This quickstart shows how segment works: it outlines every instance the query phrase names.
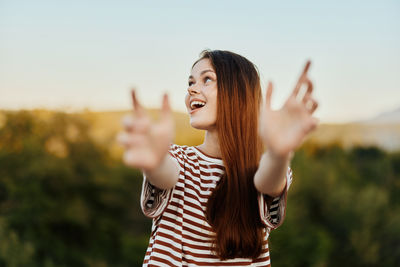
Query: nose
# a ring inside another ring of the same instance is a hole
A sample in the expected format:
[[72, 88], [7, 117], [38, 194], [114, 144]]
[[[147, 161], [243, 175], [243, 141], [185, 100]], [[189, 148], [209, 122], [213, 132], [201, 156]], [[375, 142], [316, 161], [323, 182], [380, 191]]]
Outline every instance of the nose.
[[192, 86], [188, 88], [188, 91], [189, 95], [194, 95], [199, 93], [199, 90], [194, 87], [196, 86]]

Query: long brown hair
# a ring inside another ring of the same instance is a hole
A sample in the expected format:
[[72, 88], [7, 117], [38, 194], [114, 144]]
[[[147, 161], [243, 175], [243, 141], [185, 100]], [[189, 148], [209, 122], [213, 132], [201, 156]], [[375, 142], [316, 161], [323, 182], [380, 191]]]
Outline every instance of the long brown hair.
[[253, 179], [262, 153], [262, 144], [257, 134], [258, 116], [259, 107], [261, 102], [261, 90], [259, 74], [255, 65], [245, 58], [229, 51], [213, 50], [206, 50], [201, 53], [200, 58], [195, 64], [200, 60], [206, 58], [210, 59], [216, 73], [218, 90], [217, 97], [217, 120], [216, 124], [222, 158], [225, 168], [225, 172], [209, 199], [207, 204], [206, 217], [216, 234], [213, 244], [216, 253], [222, 260], [239, 257], [248, 258], [256, 258], [262, 253], [263, 233], [257, 198], [258, 193], [254, 185]]

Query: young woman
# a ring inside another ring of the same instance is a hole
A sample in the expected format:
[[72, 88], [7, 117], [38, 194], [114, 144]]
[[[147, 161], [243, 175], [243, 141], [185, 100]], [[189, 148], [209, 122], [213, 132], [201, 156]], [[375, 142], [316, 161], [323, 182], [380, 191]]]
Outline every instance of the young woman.
[[[144, 176], [141, 199], [143, 214], [153, 219], [151, 237], [144, 261], [145, 266], [270, 266], [268, 239], [271, 230], [276, 228], [284, 221], [286, 206], [286, 195], [292, 179], [292, 174], [289, 164], [294, 150], [300, 146], [307, 134], [317, 127], [318, 120], [312, 116], [318, 104], [312, 97], [313, 85], [306, 76], [311, 62], [307, 63], [293, 91], [281, 109], [271, 110], [272, 83], [268, 84], [265, 103], [262, 99], [259, 75], [255, 65], [240, 55], [227, 51], [204, 51], [192, 67], [185, 101], [192, 127], [205, 130], [204, 143], [195, 147], [173, 145], [174, 131], [173, 119], [167, 96], [164, 95], [160, 121], [152, 122], [132, 91], [134, 116], [125, 117], [123, 123], [126, 132], [119, 134], [119, 141], [126, 149], [123, 160], [129, 166], [142, 169]], [[300, 90], [305, 85], [306, 91]]]

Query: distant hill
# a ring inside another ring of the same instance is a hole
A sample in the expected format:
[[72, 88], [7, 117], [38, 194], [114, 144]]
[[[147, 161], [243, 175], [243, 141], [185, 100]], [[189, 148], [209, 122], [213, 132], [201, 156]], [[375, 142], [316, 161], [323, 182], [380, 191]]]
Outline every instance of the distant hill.
[[[349, 148], [355, 146], [377, 146], [386, 150], [391, 151], [400, 150], [400, 108], [395, 111], [384, 113], [372, 119], [361, 122], [348, 123], [344, 124], [320, 124], [315, 132], [309, 135], [306, 141], [322, 145], [336, 143], [340, 144], [345, 148]], [[91, 129], [90, 135], [98, 142], [108, 148], [112, 156], [119, 158], [122, 156], [123, 150], [116, 141], [117, 132], [123, 131], [121, 124], [121, 120], [123, 116], [130, 113], [130, 110], [114, 111], [93, 111], [87, 110], [82, 112], [74, 113], [89, 122]], [[174, 112], [176, 131], [174, 143], [182, 145], [197, 145], [202, 143], [204, 132], [192, 128], [189, 123], [189, 117], [186, 113]], [[55, 111], [47, 110], [31, 110], [35, 115], [42, 118], [49, 117]], [[160, 111], [154, 110], [147, 110], [155, 120]], [[0, 115], [0, 128], [2, 123]]]
[[362, 123], [366, 123], [371, 124], [369, 123], [380, 124], [386, 124], [393, 123], [397, 124], [400, 123], [400, 107], [392, 111], [385, 112], [371, 119], [360, 122]]
[[[374, 119], [362, 122], [339, 124], [320, 124], [315, 132], [308, 137], [308, 141], [323, 145], [334, 143], [339, 143], [345, 148], [349, 148], [355, 146], [377, 146], [386, 150], [391, 151], [400, 150], [400, 121], [395, 120], [396, 114], [399, 115], [400, 109], [392, 112], [388, 112], [378, 116]], [[91, 118], [93, 129], [93, 137], [100, 141], [108, 144], [112, 144], [113, 150], [115, 155], [119, 156], [122, 150], [115, 141], [115, 137], [118, 132], [122, 130], [120, 121], [123, 116], [132, 112], [128, 109], [127, 111], [93, 112], [87, 112], [82, 115]], [[176, 137], [174, 142], [181, 145], [196, 145], [202, 143], [204, 132], [195, 129], [190, 126], [188, 113], [174, 112], [176, 127]], [[155, 119], [160, 111], [154, 110], [148, 110]]]
[[317, 131], [310, 135], [310, 139], [320, 144], [325, 144], [335, 142], [342, 144], [345, 149], [356, 145], [363, 146], [377, 146], [389, 151], [400, 151], [400, 106], [398, 109], [380, 114], [370, 119], [351, 123], [341, 124], [323, 124], [318, 127]]
[[349, 123], [347, 124], [322, 124], [318, 126], [317, 130], [310, 135], [309, 140], [322, 145], [333, 143], [339, 143], [345, 148], [350, 148], [354, 146], [377, 146], [388, 151], [396, 151], [400, 150], [400, 123], [394, 124], [396, 123], [385, 124], [381, 123], [377, 124], [353, 123]]

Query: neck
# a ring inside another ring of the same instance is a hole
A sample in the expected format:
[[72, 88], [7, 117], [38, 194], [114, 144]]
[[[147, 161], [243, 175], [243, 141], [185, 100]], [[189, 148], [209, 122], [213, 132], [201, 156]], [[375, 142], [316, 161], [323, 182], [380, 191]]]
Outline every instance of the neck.
[[218, 134], [216, 130], [207, 130], [205, 133], [204, 142], [200, 145], [197, 147], [201, 150], [206, 154], [212, 157], [218, 158], [222, 157], [219, 145], [218, 136]]

